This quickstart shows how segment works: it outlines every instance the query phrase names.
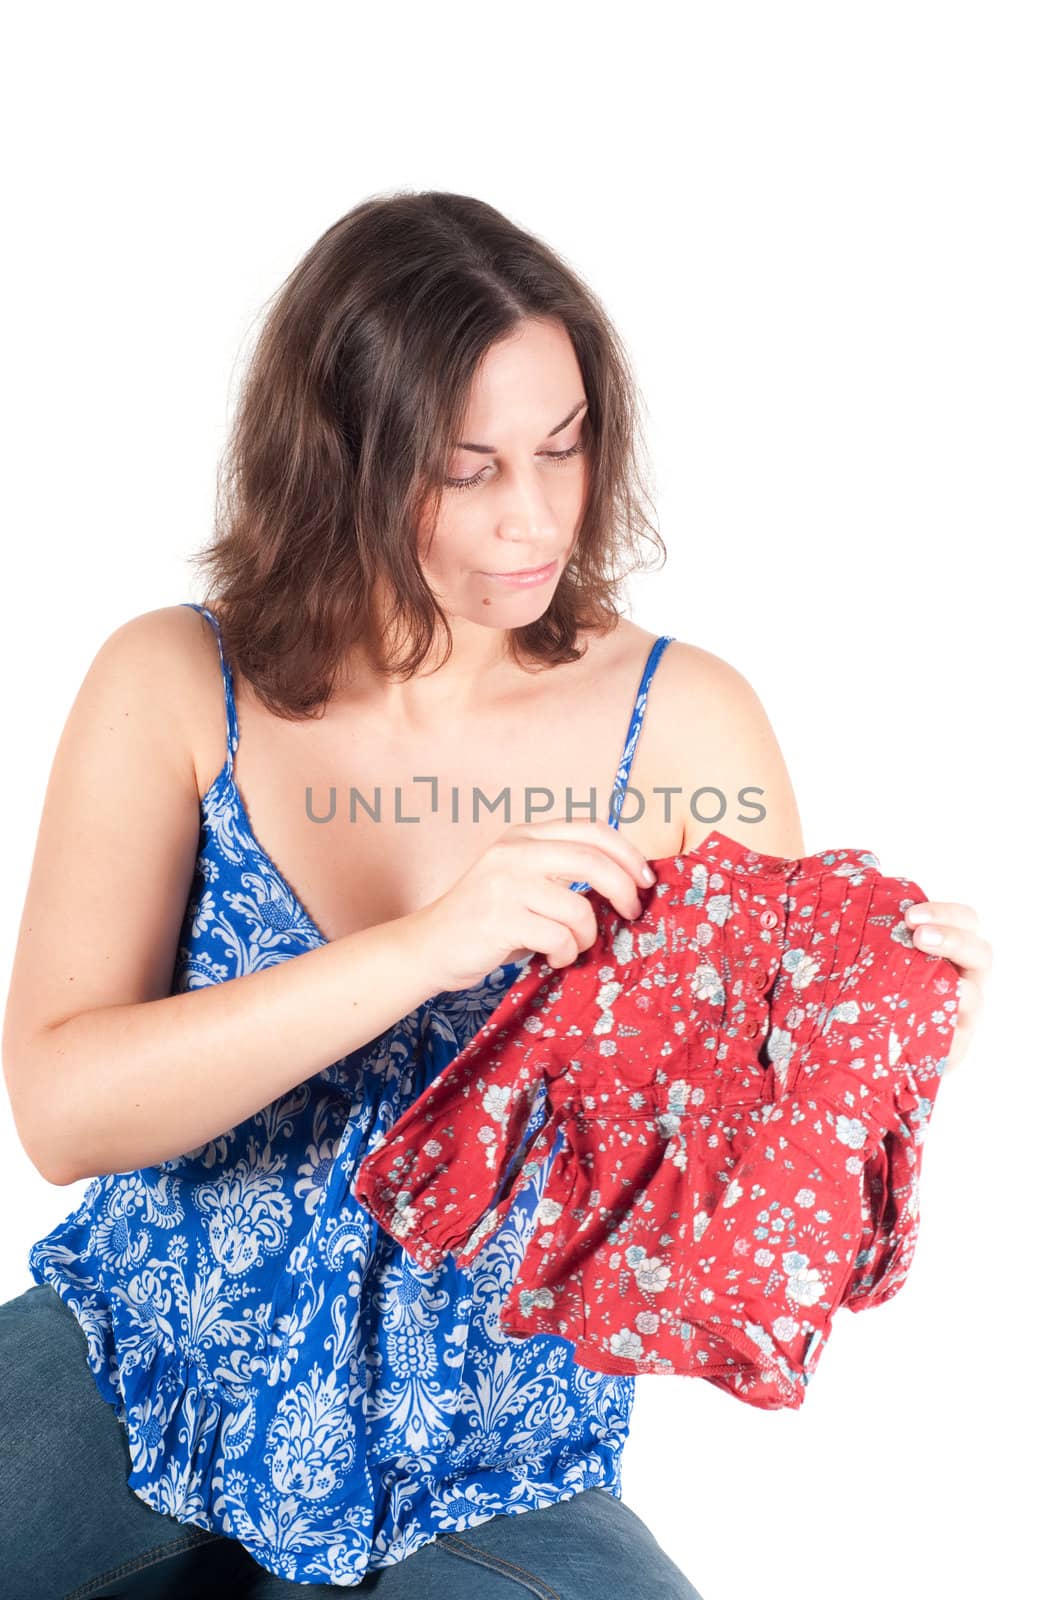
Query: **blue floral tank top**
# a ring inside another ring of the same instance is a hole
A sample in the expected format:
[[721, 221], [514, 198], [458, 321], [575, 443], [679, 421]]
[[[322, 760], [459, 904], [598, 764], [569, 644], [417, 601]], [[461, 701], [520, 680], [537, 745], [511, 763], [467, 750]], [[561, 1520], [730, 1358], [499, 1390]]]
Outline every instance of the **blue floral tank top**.
[[[524, 1252], [550, 1165], [520, 1194], [492, 1241], [467, 1268], [423, 1269], [384, 1232], [351, 1194], [356, 1166], [482, 1024], [530, 959], [501, 965], [471, 989], [437, 993], [376, 1038], [195, 1150], [147, 1168], [91, 1178], [78, 1208], [29, 1251], [32, 1278], [57, 1290], [87, 1336], [87, 1364], [129, 1438], [131, 1491], [161, 1514], [238, 1540], [261, 1566], [287, 1581], [355, 1587], [368, 1572], [397, 1563], [437, 1536], [601, 1488], [621, 1498], [621, 1454], [628, 1433], [635, 1378], [596, 1373], [574, 1362], [569, 1342], [552, 1336], [512, 1339], [499, 1327], [498, 1312]], [[232, 770], [239, 737], [232, 678], [216, 616], [195, 604], [217, 634], [228, 726], [226, 763], [202, 800], [197, 862], [179, 938], [171, 993], [187, 992], [267, 967], [328, 942], [255, 837]], [[616, 827], [654, 671], [670, 636], [660, 636], [648, 654], [623, 748], [608, 820]], [[524, 1146], [541, 1126], [543, 1105], [532, 1116]]]

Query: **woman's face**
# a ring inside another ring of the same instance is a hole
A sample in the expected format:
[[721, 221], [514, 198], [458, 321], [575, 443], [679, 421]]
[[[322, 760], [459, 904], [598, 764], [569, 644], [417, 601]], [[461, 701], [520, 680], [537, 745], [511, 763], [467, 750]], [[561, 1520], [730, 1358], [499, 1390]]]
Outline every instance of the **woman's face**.
[[[514, 335], [496, 343], [487, 353], [472, 387], [467, 414], [451, 452], [435, 531], [423, 529], [418, 551], [426, 579], [449, 615], [500, 628], [519, 628], [535, 620], [546, 610], [576, 542], [588, 479], [586, 442], [586, 399], [580, 368], [565, 327], [554, 321], [526, 320]], [[500, 575], [550, 566], [540, 582], [505, 582]]]

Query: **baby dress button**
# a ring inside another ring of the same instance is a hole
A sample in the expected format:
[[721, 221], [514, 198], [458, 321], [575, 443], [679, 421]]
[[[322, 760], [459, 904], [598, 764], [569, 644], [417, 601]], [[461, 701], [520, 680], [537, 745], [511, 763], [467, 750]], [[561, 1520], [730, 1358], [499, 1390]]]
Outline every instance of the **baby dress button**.
[[771, 981], [769, 974], [760, 962], [751, 963], [751, 981], [754, 988], [760, 992], [764, 991], [769, 985]]
[[761, 1032], [761, 1024], [753, 1018], [747, 1018], [740, 1025], [738, 1030], [739, 1036], [748, 1039], [753, 1039]]
[[770, 909], [765, 909], [760, 915], [760, 924], [765, 928], [774, 928], [777, 924], [779, 920], [778, 913]]
[[900, 1109], [907, 1112], [913, 1110], [919, 1103], [920, 1098], [911, 1088], [908, 1084], [903, 1084], [897, 1089], [896, 1100]]

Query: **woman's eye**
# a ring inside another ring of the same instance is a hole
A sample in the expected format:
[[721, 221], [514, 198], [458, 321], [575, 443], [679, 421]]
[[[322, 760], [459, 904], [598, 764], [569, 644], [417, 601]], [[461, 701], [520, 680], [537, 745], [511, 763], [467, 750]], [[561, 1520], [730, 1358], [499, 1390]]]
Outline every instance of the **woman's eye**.
[[[556, 465], [562, 464], [570, 459], [583, 453], [586, 445], [581, 441], [566, 451], [560, 452], [543, 452], [544, 458]], [[458, 490], [467, 490], [473, 488], [482, 481], [487, 469], [485, 468], [471, 477], [464, 479], [444, 478], [446, 487]]]

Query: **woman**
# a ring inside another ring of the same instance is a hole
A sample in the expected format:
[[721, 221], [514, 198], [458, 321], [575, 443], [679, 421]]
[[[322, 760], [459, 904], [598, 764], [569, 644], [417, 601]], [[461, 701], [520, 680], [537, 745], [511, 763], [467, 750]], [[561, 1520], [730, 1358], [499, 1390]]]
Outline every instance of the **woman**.
[[[637, 466], [635, 393], [618, 339], [593, 295], [554, 254], [486, 204], [430, 192], [368, 201], [327, 230], [281, 288], [244, 384], [214, 542], [199, 557], [212, 579], [208, 606], [175, 605], [134, 618], [104, 642], [78, 695], [54, 759], [4, 1019], [5, 1070], [18, 1133], [40, 1172], [58, 1185], [92, 1177], [81, 1207], [30, 1252], [36, 1286], [2, 1308], [5, 1472], [0, 1487], [11, 1595], [186, 1592], [267, 1595], [358, 1584], [388, 1597], [510, 1593], [693, 1597], [696, 1592], [620, 1497], [620, 1469], [635, 1381], [579, 1368], [562, 1339], [507, 1340], [495, 1316], [519, 1261], [541, 1185], [530, 1184], [472, 1270], [421, 1271], [350, 1197], [357, 1163], [490, 1013], [535, 951], [566, 965], [595, 938], [588, 884], [632, 917], [647, 863], [694, 847], [714, 825], [757, 850], [794, 857], [805, 850], [788, 774], [759, 700], [740, 673], [702, 649], [650, 633], [618, 615], [617, 590], [651, 529]], [[964, 968], [964, 1049], [990, 956], [970, 908], [929, 904], [945, 953]], [[622, 832], [618, 817], [633, 771], [642, 811]], [[701, 816], [707, 784], [725, 796], [725, 815]]]

